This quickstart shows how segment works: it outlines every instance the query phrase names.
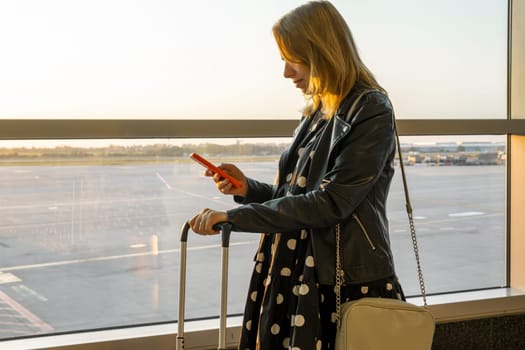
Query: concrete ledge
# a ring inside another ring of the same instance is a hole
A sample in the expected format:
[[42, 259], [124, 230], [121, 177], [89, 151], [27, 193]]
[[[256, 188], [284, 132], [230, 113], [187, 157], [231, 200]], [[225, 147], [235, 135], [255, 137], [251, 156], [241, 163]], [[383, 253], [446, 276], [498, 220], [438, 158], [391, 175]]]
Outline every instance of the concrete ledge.
[[443, 303], [439, 303], [433, 304], [431, 301], [429, 308], [438, 324], [458, 321], [462, 321], [500, 316], [514, 315], [519, 314], [525, 314], [525, 294], [520, 291], [515, 291], [510, 295], [506, 296], [490, 297], [486, 299], [475, 299]]
[[[13, 350], [30, 349], [77, 350], [116, 350], [155, 349], [159, 350], [170, 349], [175, 349], [177, 323], [168, 324], [125, 328], [112, 330], [85, 332], [63, 335], [50, 335], [10, 341], [0, 341], [0, 348]], [[525, 314], [525, 292], [520, 290], [505, 288], [471, 292], [447, 294], [428, 297], [429, 308], [433, 314], [438, 324], [518, 314]], [[202, 321], [186, 322], [185, 339], [185, 349], [213, 349], [217, 347], [218, 331], [218, 319], [211, 319]], [[228, 320], [227, 347], [235, 347], [240, 334], [241, 317], [233, 317]], [[407, 301], [422, 306], [422, 298], [411, 298]]]

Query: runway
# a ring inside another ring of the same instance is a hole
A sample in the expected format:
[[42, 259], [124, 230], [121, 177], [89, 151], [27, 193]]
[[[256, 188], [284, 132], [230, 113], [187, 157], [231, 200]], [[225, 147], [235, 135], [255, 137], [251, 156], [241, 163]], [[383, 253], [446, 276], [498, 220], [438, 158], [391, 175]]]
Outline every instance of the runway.
[[[179, 242], [179, 232], [183, 223], [202, 208], [227, 209], [236, 205], [231, 198], [218, 193], [210, 179], [204, 178], [200, 165], [184, 162], [99, 166], [0, 166], [0, 338], [174, 321], [177, 317]], [[406, 167], [427, 289], [428, 293], [503, 286], [505, 280], [505, 166], [446, 166], [442, 167]], [[218, 297], [220, 249], [218, 236], [206, 237], [191, 234], [189, 238], [186, 316], [189, 320], [218, 315]], [[397, 270], [407, 296], [419, 293], [415, 264], [399, 170], [392, 184], [388, 206], [390, 218], [391, 236]], [[259, 234], [236, 232], [232, 235], [230, 253], [229, 314], [242, 314], [248, 280], [252, 267], [252, 261], [259, 239]], [[276, 161], [236, 163], [247, 175], [272, 183], [275, 173]]]

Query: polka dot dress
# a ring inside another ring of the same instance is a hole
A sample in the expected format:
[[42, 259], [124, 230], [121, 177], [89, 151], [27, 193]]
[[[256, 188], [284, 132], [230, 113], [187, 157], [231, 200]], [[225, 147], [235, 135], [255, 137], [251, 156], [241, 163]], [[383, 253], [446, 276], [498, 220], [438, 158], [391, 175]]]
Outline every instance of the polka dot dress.
[[[315, 269], [315, 259], [308, 230], [301, 230], [297, 232], [262, 235], [255, 261], [255, 265], [250, 283], [244, 316], [239, 349], [250, 349], [273, 350], [283, 349], [296, 350], [314, 350], [333, 349], [334, 345], [336, 327], [334, 286], [318, 285]], [[279, 170], [287, 174], [285, 183], [279, 185], [278, 196], [293, 195], [305, 193], [308, 169], [316, 147], [316, 140], [326, 124], [325, 120], [318, 116], [306, 120], [310, 125], [307, 133], [298, 148], [296, 154], [289, 154], [289, 163]], [[342, 300], [352, 300], [367, 296], [375, 296], [404, 299], [400, 284], [394, 278], [374, 282], [366, 285], [348, 285], [342, 287]]]

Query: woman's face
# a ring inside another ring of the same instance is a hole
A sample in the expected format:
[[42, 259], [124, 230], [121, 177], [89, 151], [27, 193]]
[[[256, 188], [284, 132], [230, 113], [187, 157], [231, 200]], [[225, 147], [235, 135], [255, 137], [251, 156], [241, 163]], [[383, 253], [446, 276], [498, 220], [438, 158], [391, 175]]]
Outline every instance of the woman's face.
[[285, 64], [284, 71], [284, 77], [292, 80], [296, 87], [300, 89], [304, 94], [308, 88], [310, 76], [310, 69], [307, 65], [300, 63], [291, 62], [284, 60]]

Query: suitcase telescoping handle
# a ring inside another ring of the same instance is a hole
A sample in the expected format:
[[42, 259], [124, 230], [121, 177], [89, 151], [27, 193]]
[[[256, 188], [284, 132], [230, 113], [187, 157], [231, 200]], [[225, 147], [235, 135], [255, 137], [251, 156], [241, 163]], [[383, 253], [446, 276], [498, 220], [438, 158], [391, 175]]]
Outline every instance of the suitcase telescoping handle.
[[[219, 337], [218, 350], [222, 350], [226, 349], [226, 329], [227, 301], [228, 271], [228, 262], [229, 244], [231, 232], [231, 224], [226, 222], [215, 225], [215, 228], [221, 231], [222, 244], [221, 251], [221, 268], [220, 291], [220, 304]], [[185, 306], [186, 274], [187, 240], [188, 238], [189, 222], [186, 222], [182, 228], [180, 236], [179, 292], [179, 304], [178, 327], [176, 350], [184, 350], [184, 328]]]

